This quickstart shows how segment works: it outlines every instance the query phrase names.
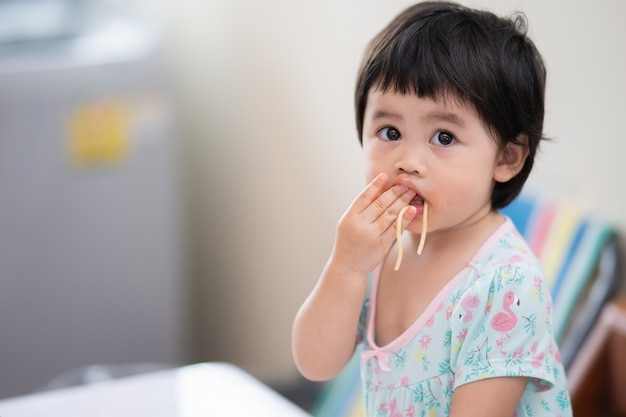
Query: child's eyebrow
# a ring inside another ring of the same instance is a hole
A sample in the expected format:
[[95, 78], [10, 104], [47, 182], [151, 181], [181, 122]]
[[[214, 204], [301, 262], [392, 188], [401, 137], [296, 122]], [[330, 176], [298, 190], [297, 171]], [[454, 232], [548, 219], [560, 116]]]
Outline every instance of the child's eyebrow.
[[451, 123], [456, 125], [459, 127], [464, 127], [465, 125], [464, 120], [455, 113], [447, 112], [434, 112], [426, 115], [422, 117], [422, 121], [428, 121], [432, 120], [437, 121], [443, 121]]
[[[443, 111], [434, 111], [426, 114], [420, 117], [421, 122], [425, 122], [440, 121], [447, 122], [456, 125], [461, 128], [465, 126], [465, 123], [462, 117], [457, 114], [453, 112]], [[383, 110], [376, 110], [372, 116], [372, 120], [387, 119], [392, 119], [399, 120], [403, 119], [403, 116], [398, 114], [393, 113]]]
[[378, 110], [372, 115], [372, 120], [385, 119], [398, 119], [396, 120], [402, 119], [402, 116], [395, 114], [382, 110]]

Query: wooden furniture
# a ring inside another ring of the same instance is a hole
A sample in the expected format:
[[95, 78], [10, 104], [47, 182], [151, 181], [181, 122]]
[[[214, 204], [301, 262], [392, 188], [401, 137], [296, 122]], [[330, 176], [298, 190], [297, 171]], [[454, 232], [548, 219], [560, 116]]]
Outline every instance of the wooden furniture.
[[626, 298], [620, 298], [607, 304], [602, 313], [597, 323], [580, 349], [576, 359], [569, 371], [568, 375], [574, 413], [575, 417], [601, 417], [605, 416], [618, 417], [626, 417]]

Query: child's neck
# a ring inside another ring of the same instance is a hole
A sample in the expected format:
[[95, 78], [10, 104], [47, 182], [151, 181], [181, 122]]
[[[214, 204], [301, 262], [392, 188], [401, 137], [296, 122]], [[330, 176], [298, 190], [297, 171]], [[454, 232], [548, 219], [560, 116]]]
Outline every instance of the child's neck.
[[382, 268], [378, 286], [376, 325], [376, 341], [379, 346], [387, 344], [402, 334], [425, 310], [438, 293], [459, 273], [466, 267], [483, 244], [504, 222], [504, 217], [496, 211], [492, 211], [478, 221], [461, 228], [429, 233], [421, 256], [415, 253], [419, 242], [419, 235], [404, 235], [405, 254], [399, 271], [393, 270], [397, 247], [390, 252]]
[[[436, 230], [427, 234], [427, 238], [422, 253], [421, 257], [425, 259], [442, 260], [447, 260], [446, 262], [459, 259], [458, 260], [465, 263], [471, 259], [471, 258], [491, 234], [504, 223], [504, 218], [497, 210], [491, 210], [484, 215], [474, 220], [453, 228], [442, 230]], [[410, 237], [410, 244], [411, 250], [416, 249], [421, 236], [413, 233]]]

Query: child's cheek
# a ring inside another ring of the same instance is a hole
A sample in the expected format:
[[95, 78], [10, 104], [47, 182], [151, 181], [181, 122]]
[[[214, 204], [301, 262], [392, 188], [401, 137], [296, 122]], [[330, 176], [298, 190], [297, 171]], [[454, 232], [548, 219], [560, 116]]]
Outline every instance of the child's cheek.
[[366, 184], [368, 184], [372, 182], [381, 172], [377, 170], [375, 165], [366, 162], [365, 165], [365, 176]]

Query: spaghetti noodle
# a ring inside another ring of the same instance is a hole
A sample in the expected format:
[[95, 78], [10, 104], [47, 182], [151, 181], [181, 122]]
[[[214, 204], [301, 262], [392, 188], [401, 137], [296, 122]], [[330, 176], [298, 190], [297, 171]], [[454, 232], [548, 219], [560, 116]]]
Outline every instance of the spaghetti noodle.
[[[402, 208], [398, 215], [396, 226], [396, 233], [398, 248], [397, 259], [394, 267], [394, 271], [398, 271], [402, 260], [403, 254], [402, 231], [402, 219], [404, 215], [410, 206], [407, 206]], [[422, 230], [419, 243], [418, 245], [417, 254], [421, 256], [425, 242], [427, 231], [428, 203], [424, 201], [423, 215], [422, 222]]]

